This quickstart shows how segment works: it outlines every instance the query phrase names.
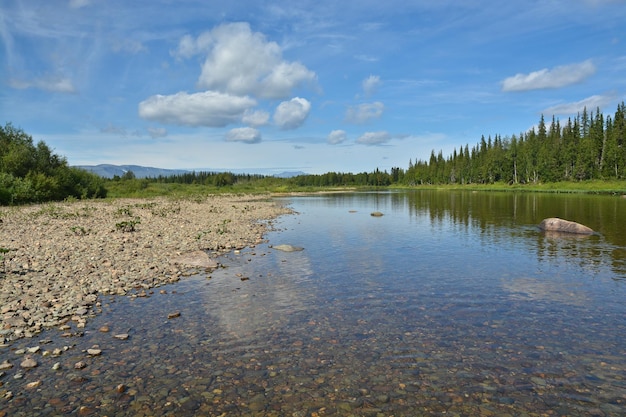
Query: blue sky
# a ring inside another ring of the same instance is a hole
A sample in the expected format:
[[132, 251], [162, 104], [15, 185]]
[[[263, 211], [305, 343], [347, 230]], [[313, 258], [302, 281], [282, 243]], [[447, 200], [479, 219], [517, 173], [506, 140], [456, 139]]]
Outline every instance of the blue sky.
[[432, 149], [448, 155], [457, 147], [476, 144], [483, 135], [511, 136], [535, 126], [542, 114], [564, 120], [586, 108], [612, 115], [626, 96], [626, 0], [520, 0], [308, 1], [38, 0], [2, 0], [0, 7], [0, 111], [2, 124], [9, 122], [45, 142], [72, 165], [110, 163], [186, 169], [224, 169], [272, 174], [284, 171], [325, 172], [357, 172], [408, 167], [409, 160], [428, 159]]

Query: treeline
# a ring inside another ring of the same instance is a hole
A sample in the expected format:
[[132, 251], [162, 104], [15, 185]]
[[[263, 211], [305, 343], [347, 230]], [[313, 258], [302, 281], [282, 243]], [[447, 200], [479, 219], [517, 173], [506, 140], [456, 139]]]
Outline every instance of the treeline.
[[542, 116], [537, 127], [525, 133], [503, 138], [498, 135], [486, 138], [482, 137], [479, 143], [470, 149], [468, 144], [446, 157], [440, 152], [436, 155], [432, 152], [428, 161], [418, 160], [414, 163], [410, 161], [402, 182], [408, 185], [431, 184], [461, 184], [506, 182], [511, 184], [568, 181], [577, 181], [597, 179], [626, 179], [626, 105], [622, 102], [613, 116], [604, 117], [599, 108], [594, 112], [588, 113], [586, 108], [573, 119], [569, 118], [564, 125], [553, 116], [548, 126]]
[[214, 172], [200, 171], [198, 172], [192, 172], [167, 176], [160, 176], [153, 178], [148, 178], [151, 182], [162, 183], [196, 184], [207, 185], [211, 185], [219, 187], [252, 182], [266, 178], [262, 175], [250, 174], [236, 174], [229, 172]]
[[355, 174], [351, 173], [335, 172], [329, 172], [324, 174], [314, 175], [300, 175], [287, 179], [288, 184], [295, 187], [312, 186], [318, 187], [333, 186], [358, 186], [381, 187], [387, 186], [401, 182], [404, 176], [404, 171], [399, 168], [392, 168], [391, 172], [376, 170], [372, 172], [364, 172]]
[[104, 186], [104, 180], [100, 177], [84, 170], [68, 166], [66, 159], [56, 154], [41, 140], [35, 145], [31, 136], [7, 123], [4, 127], [0, 126], [0, 205], [7, 205], [49, 201], [54, 200], [63, 200], [69, 197], [78, 198], [90, 198], [107, 196]]

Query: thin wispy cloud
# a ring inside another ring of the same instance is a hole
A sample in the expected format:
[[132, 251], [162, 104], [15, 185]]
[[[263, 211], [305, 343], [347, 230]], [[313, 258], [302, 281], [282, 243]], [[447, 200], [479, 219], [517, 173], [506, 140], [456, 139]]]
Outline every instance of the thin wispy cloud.
[[574, 116], [579, 113], [581, 113], [585, 108], [589, 111], [594, 111], [598, 108], [603, 108], [607, 106], [612, 102], [615, 101], [616, 95], [594, 95], [576, 102], [560, 104], [555, 106], [550, 107], [544, 110], [542, 114], [553, 115], [570, 115]]
[[30, 80], [23, 80], [13, 79], [9, 80], [9, 84], [12, 88], [19, 89], [24, 89], [35, 88], [51, 92], [73, 94], [77, 92], [75, 87], [70, 79], [61, 77], [49, 77]]
[[359, 144], [372, 146], [384, 144], [390, 141], [393, 137], [386, 131], [379, 131], [375, 132], [367, 132], [360, 136], [355, 142]]
[[552, 69], [546, 68], [526, 74], [517, 74], [514, 76], [506, 78], [502, 83], [502, 90], [506, 92], [517, 91], [524, 91], [540, 89], [555, 89], [582, 82], [596, 72], [596, 68], [590, 59], [580, 63], [558, 66]]

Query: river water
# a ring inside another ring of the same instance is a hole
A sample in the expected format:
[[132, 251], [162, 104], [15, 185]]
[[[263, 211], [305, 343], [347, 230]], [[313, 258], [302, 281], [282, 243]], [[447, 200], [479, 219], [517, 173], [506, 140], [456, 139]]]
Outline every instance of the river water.
[[[102, 299], [102, 313], [90, 320], [81, 337], [61, 337], [61, 331], [48, 331], [37, 339], [21, 340], [0, 353], [0, 360], [18, 361], [25, 349], [38, 347], [39, 367], [27, 371], [11, 368], [0, 379], [0, 416], [89, 415], [116, 416], [330, 416], [622, 416], [626, 414], [626, 198], [611, 196], [433, 191], [332, 194], [279, 199], [298, 213], [280, 218], [267, 236], [269, 243], [227, 255], [212, 275], [197, 275], [155, 290], [147, 297], [116, 297]], [[545, 217], [559, 217], [584, 223], [599, 233], [592, 236], [543, 234], [536, 226]], [[301, 246], [303, 251], [283, 252], [271, 247], [280, 244]], [[85, 351], [96, 346], [103, 354], [91, 357]], [[113, 337], [121, 332], [130, 335], [125, 341]], [[48, 354], [56, 348], [64, 351], [59, 356]], [[75, 369], [76, 362], [84, 362], [84, 369]], [[369, 215], [378, 210], [383, 217]]]

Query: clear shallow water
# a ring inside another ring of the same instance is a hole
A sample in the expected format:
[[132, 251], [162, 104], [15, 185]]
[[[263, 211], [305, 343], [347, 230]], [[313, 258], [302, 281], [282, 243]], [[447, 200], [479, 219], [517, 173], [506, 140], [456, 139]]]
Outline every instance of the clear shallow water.
[[[441, 192], [343, 194], [283, 199], [300, 214], [281, 218], [275, 231], [267, 236], [271, 244], [287, 243], [304, 247], [305, 251], [284, 253], [263, 245], [223, 258], [224, 267], [208, 277], [196, 276], [156, 291], [148, 298], [113, 298], [104, 300], [103, 313], [89, 322], [83, 337], [61, 338], [56, 331], [45, 333], [42, 350], [74, 345], [59, 357], [39, 356], [40, 367], [30, 371], [7, 370], [0, 389], [2, 408], [10, 415], [54, 415], [68, 412], [84, 415], [261, 415], [273, 416], [354, 415], [390, 416], [447, 415], [470, 416], [517, 415], [620, 416], [626, 412], [626, 269], [623, 262], [626, 255], [626, 200], [617, 197]], [[601, 232], [591, 237], [553, 236], [540, 233], [535, 224], [552, 215], [582, 222]], [[38, 341], [24, 340], [0, 354], [0, 359], [19, 363], [15, 349], [36, 346]], [[83, 351], [97, 344], [104, 354], [90, 359]], [[113, 334], [129, 332], [129, 340], [115, 340]], [[86, 362], [86, 369], [73, 369], [77, 361]], [[97, 331], [103, 324], [112, 328], [108, 334]], [[384, 212], [383, 218], [369, 216], [372, 211]], [[180, 311], [180, 317], [168, 319], [167, 314]], [[50, 369], [55, 361], [62, 366], [57, 372]], [[36, 380], [42, 383], [32, 389], [26, 385]]]

